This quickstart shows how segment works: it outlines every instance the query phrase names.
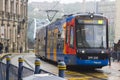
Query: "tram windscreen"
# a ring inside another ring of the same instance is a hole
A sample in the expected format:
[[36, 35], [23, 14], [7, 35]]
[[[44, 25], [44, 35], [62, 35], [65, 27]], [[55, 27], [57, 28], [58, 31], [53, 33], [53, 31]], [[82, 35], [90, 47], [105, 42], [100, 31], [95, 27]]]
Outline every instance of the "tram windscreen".
[[104, 24], [90, 24], [92, 23], [87, 24], [83, 23], [85, 24], [77, 24], [76, 28], [77, 40], [77, 47], [80, 48], [106, 48], [107, 47], [106, 38], [107, 37], [106, 34], [106, 25]]

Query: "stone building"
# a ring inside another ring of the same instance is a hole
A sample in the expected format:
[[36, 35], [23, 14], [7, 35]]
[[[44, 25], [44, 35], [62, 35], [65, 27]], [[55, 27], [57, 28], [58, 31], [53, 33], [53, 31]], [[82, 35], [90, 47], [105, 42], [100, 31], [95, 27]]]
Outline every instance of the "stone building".
[[118, 41], [119, 39], [120, 41], [120, 0], [116, 0], [116, 10], [115, 23], [115, 38], [114, 42], [117, 43]]
[[115, 34], [115, 24], [114, 26], [115, 22], [115, 16], [116, 12], [115, 1], [104, 0], [100, 0], [102, 1], [98, 2], [97, 7], [98, 12], [97, 10], [98, 13], [104, 13], [102, 14], [108, 18], [109, 34], [109, 46], [113, 46]]
[[28, 0], [0, 0], [0, 44], [1, 42], [4, 46], [3, 52], [4, 50], [5, 52], [5, 48], [7, 45], [9, 52], [19, 52], [20, 48], [21, 47], [22, 47], [22, 51], [25, 52], [27, 49], [27, 41], [26, 37], [27, 33], [26, 35], [27, 29], [27, 12]]

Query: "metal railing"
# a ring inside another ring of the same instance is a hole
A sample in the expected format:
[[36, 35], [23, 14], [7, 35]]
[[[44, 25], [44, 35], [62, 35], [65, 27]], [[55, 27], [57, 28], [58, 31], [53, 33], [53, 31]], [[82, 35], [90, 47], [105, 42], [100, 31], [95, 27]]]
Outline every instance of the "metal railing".
[[[23, 65], [24, 59], [20, 57], [19, 56], [18, 61], [19, 65], [18, 63], [19, 66], [17, 67], [11, 64], [11, 58], [7, 55], [3, 57], [6, 58], [6, 63], [3, 63], [1, 59], [0, 64], [0, 80], [23, 80], [23, 78], [30, 76], [34, 74], [48, 73], [49, 74], [53, 75], [53, 74], [41, 69], [40, 66], [40, 59], [36, 59], [35, 62], [35, 70], [33, 70], [24, 66]], [[66, 68], [66, 66], [64, 62], [60, 62], [58, 63], [59, 77], [60, 77], [64, 78], [64, 71]]]
[[[2, 61], [0, 61], [0, 80], [22, 80], [22, 77], [27, 77], [27, 76], [33, 75], [34, 72], [34, 70], [30, 69], [20, 64], [22, 62], [19, 62], [19, 67], [17, 67], [13, 65], [10, 63], [10, 57], [8, 57], [6, 58], [6, 63], [4, 63]], [[21, 66], [21, 69], [20, 69]], [[20, 74], [20, 73], [22, 73]], [[21, 76], [21, 77], [20, 77]], [[19, 78], [20, 78], [20, 79]]]

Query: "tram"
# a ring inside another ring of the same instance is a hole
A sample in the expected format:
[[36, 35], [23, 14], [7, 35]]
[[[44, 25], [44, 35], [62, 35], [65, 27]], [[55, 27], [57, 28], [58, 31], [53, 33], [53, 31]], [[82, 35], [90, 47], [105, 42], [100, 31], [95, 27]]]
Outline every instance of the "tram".
[[39, 57], [57, 62], [63, 60], [65, 61], [66, 65], [71, 66], [80, 66], [85, 67], [102, 68], [103, 66], [107, 66], [109, 62], [108, 41], [108, 19], [102, 15], [100, 14], [87, 13], [83, 14], [75, 14], [62, 17], [64, 18], [59, 19], [40, 29], [38, 31], [36, 34], [36, 39], [35, 43], [36, 45], [35, 50], [35, 54], [38, 58]]

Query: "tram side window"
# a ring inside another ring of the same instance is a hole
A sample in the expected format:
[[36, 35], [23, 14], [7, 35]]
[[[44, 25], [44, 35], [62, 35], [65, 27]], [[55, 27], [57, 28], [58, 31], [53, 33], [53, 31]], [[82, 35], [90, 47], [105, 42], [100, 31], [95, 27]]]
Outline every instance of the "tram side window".
[[66, 43], [68, 43], [69, 39], [69, 26], [67, 26], [66, 31]]
[[46, 47], [50, 48], [50, 36], [51, 32], [49, 30], [48, 33], [48, 46]]
[[70, 47], [72, 47], [73, 49], [74, 45], [74, 31], [73, 27], [71, 27], [70, 34]]
[[61, 36], [61, 32], [59, 30], [58, 34], [57, 43], [57, 48], [61, 50], [63, 50], [64, 46], [64, 40]]

